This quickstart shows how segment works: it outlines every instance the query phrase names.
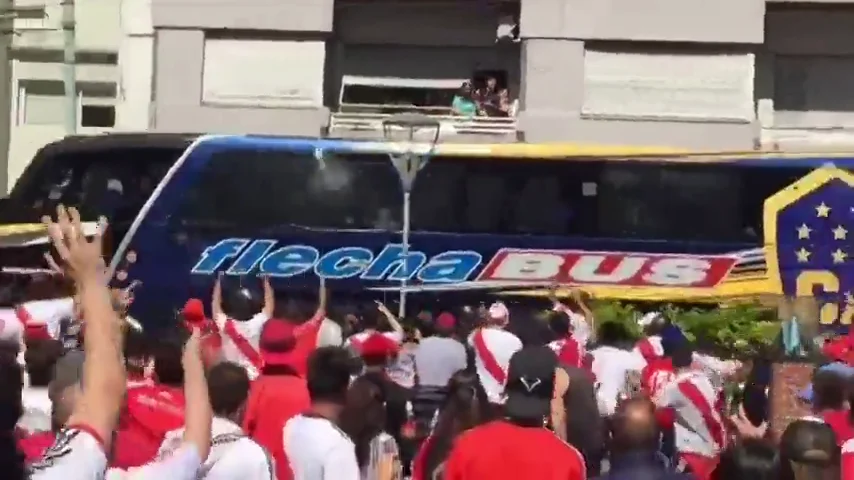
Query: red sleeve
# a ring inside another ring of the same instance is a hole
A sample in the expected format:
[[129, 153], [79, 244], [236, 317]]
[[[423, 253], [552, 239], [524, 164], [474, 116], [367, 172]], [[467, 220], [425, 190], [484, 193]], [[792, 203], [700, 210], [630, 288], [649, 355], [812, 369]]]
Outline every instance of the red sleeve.
[[459, 438], [451, 450], [445, 463], [445, 467], [444, 471], [443, 480], [466, 480], [466, 457], [468, 456], [467, 449], [467, 443], [461, 438]]
[[854, 453], [850, 452], [845, 452], [843, 448], [843, 451], [841, 465], [841, 480], [854, 480]]
[[316, 336], [316, 331], [319, 330], [320, 325], [326, 317], [326, 312], [322, 309], [318, 309], [314, 315], [309, 321], [302, 324], [298, 326], [295, 330], [295, 335], [299, 337], [306, 335], [310, 335], [313, 330]]
[[433, 437], [431, 436], [426, 439], [422, 443], [415, 456], [412, 462], [412, 471], [411, 480], [428, 480], [425, 476], [425, 466], [427, 451], [432, 447]]

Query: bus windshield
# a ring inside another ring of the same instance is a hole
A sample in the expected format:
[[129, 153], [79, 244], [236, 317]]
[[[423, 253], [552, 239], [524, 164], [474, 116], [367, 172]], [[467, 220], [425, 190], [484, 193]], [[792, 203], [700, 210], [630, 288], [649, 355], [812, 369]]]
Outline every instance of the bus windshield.
[[[757, 243], [761, 237], [762, 205], [767, 197], [806, 173], [804, 169], [634, 162], [436, 157], [418, 174], [412, 193], [411, 227], [414, 232], [509, 235], [570, 236], [648, 240]], [[312, 154], [275, 150], [240, 150], [214, 152], [195, 187], [189, 191], [177, 217], [186, 226], [262, 229], [288, 227], [325, 230], [400, 230], [402, 219], [402, 191], [397, 174], [385, 155], [359, 154], [328, 154], [318, 161]]]
[[58, 204], [77, 207], [85, 219], [93, 219], [99, 215], [135, 216], [139, 209], [180, 154], [181, 150], [170, 148], [129, 148], [125, 149], [108, 149], [98, 151], [57, 153], [32, 164], [33, 171], [27, 172], [26, 178], [19, 182], [10, 194], [10, 201], [19, 208], [23, 208], [29, 221], [38, 221], [41, 215], [53, 213]]

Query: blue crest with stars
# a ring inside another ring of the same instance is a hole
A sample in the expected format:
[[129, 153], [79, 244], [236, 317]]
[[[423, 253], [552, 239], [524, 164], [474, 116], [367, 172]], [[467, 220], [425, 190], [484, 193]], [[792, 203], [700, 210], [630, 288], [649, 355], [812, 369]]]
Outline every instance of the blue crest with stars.
[[854, 291], [854, 176], [834, 167], [826, 167], [815, 171], [768, 199], [765, 206], [766, 245], [770, 247], [769, 256], [769, 275], [778, 275], [780, 292], [789, 296], [814, 296], [822, 307], [829, 305], [837, 307], [822, 311], [822, 324], [827, 326], [838, 322], [852, 298]]

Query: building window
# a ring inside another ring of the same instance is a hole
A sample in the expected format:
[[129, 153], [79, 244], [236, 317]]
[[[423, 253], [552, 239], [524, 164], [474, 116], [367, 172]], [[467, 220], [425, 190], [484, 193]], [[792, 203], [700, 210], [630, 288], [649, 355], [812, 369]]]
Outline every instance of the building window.
[[205, 42], [203, 76], [203, 103], [210, 105], [285, 107], [300, 106], [310, 107], [323, 105], [323, 84], [325, 57], [325, 42], [308, 40], [232, 39], [207, 38]]
[[[67, 106], [64, 85], [62, 81], [24, 79], [19, 81], [19, 86], [17, 110], [17, 125], [62, 125]], [[116, 88], [115, 84], [99, 82], [79, 82], [77, 86], [76, 99], [76, 104], [79, 126], [107, 128], [113, 127], [115, 123], [115, 106]]]
[[681, 49], [669, 51], [657, 46], [640, 49], [626, 46], [624, 50], [608, 49], [586, 50], [584, 62], [584, 98], [583, 113], [586, 117], [664, 120], [706, 120], [747, 122], [755, 119], [754, 98], [753, 92], [755, 63], [754, 54], [745, 53]]
[[60, 81], [36, 80], [20, 80], [19, 84], [18, 107], [18, 124], [35, 125], [58, 125], [62, 123], [65, 106], [64, 91], [64, 84]]
[[854, 101], [851, 97], [851, 86], [854, 81], [854, 56], [777, 55], [774, 62], [774, 126], [779, 127], [808, 128], [821, 128], [850, 127], [854, 126]]
[[82, 127], [96, 127], [109, 128], [115, 126], [115, 107], [106, 105], [82, 105], [81, 110], [80, 122]]

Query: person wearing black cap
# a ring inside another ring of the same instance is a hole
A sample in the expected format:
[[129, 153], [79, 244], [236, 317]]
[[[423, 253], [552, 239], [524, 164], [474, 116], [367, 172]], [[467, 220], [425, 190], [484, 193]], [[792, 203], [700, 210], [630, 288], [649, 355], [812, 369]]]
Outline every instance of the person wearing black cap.
[[793, 421], [784, 431], [780, 441], [779, 466], [779, 479], [784, 480], [819, 480], [840, 478], [840, 469], [842, 465], [840, 448], [837, 444], [837, 439], [832, 428], [824, 422], [808, 419]]
[[505, 395], [504, 412], [505, 418], [474, 428], [459, 437], [449, 455], [446, 466], [445, 478], [462, 479], [515, 479], [522, 475], [529, 478], [585, 479], [587, 474], [583, 458], [580, 452], [560, 439], [546, 427], [550, 417], [555, 388], [555, 377], [558, 361], [553, 351], [545, 346], [524, 348], [516, 352], [510, 359]]

